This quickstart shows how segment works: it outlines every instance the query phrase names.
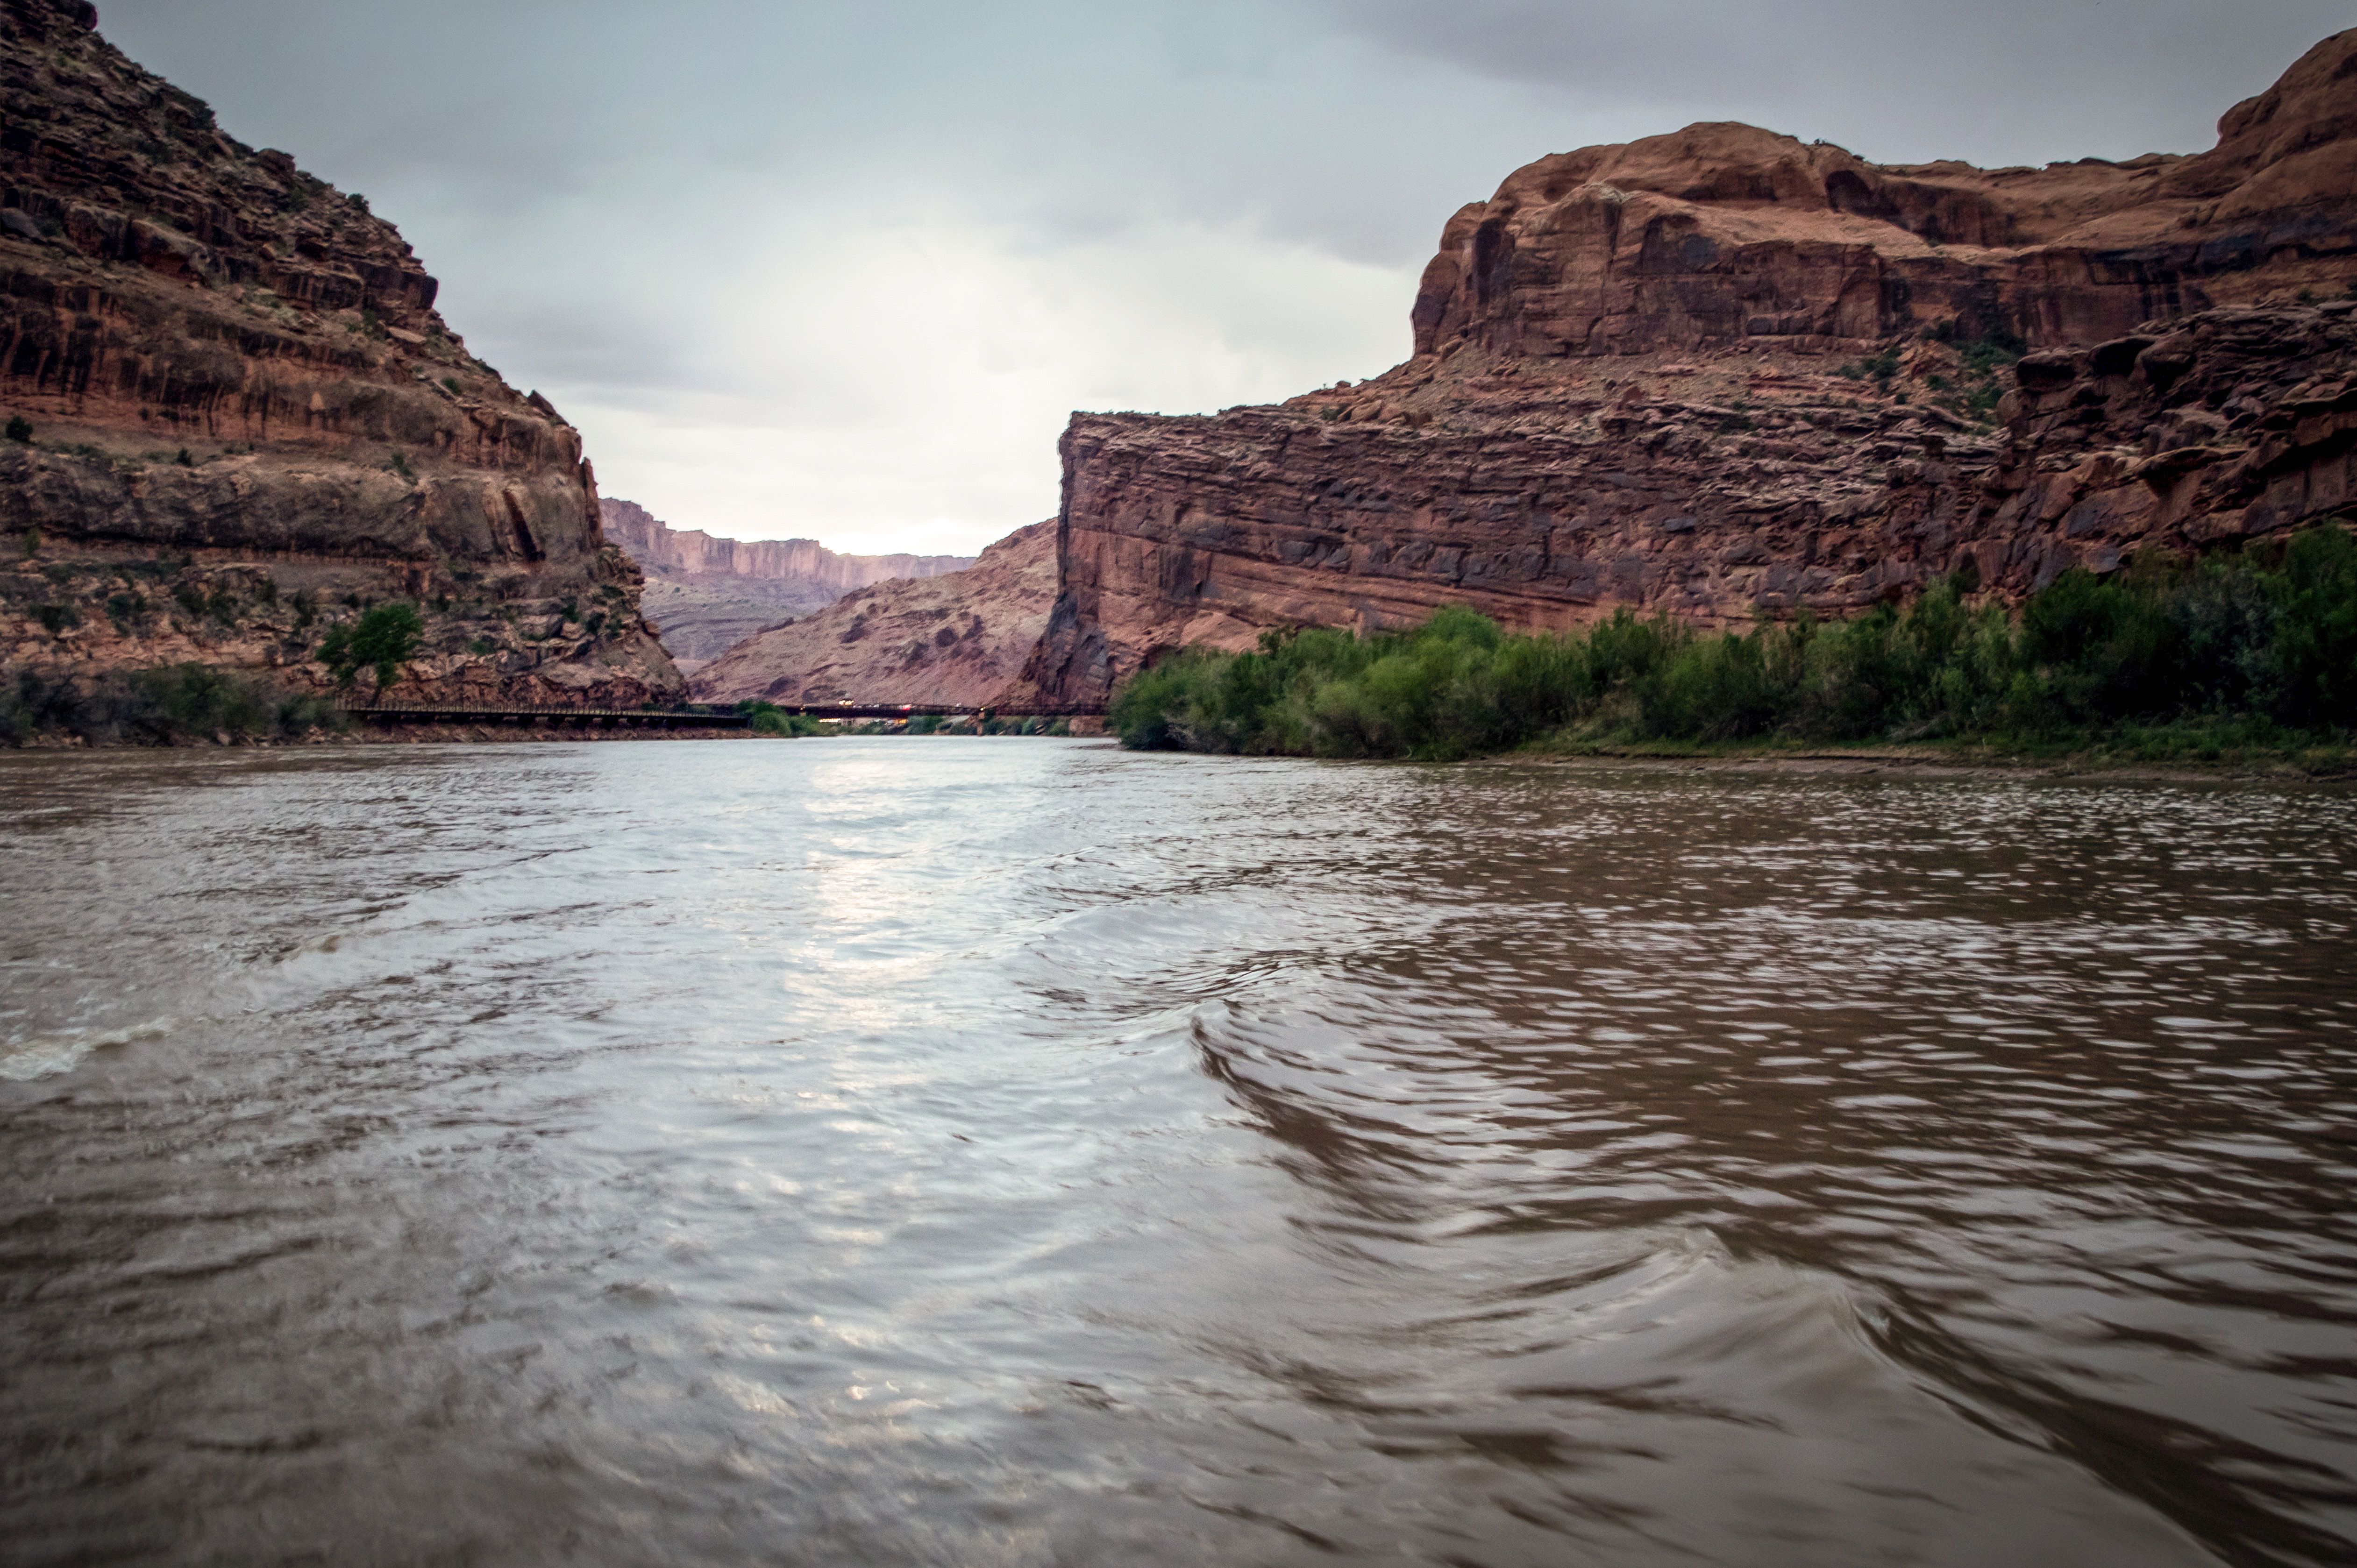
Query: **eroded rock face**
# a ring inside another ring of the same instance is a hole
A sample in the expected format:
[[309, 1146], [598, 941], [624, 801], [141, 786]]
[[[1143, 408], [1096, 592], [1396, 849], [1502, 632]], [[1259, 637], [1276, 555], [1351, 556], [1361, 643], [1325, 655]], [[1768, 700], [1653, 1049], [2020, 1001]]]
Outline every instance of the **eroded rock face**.
[[962, 570], [974, 564], [975, 557], [907, 554], [857, 555], [836, 553], [807, 539], [746, 542], [714, 537], [702, 531], [673, 531], [641, 507], [624, 499], [601, 500], [606, 535], [635, 561], [648, 577], [643, 607], [674, 657], [691, 671], [752, 635], [823, 608], [849, 592], [895, 578], [927, 578]]
[[[412, 597], [427, 612], [428, 645], [404, 683], [404, 695], [632, 703], [676, 695], [681, 679], [639, 615], [639, 572], [601, 536], [593, 477], [578, 435], [539, 394], [521, 394], [470, 354], [433, 308], [438, 288], [393, 227], [277, 152], [252, 150], [217, 128], [207, 106], [135, 65], [96, 34], [90, 6], [62, 0], [0, 0], [0, 416], [24, 421], [31, 440], [0, 440], [0, 533], [18, 568], [0, 575], [0, 663], [72, 672], [189, 660], [276, 671], [289, 684], [326, 682], [310, 652], [330, 626], [371, 601]], [[213, 582], [246, 585], [220, 597]]]
[[1946, 326], [1969, 338], [2006, 330], [2037, 344], [2103, 342], [2147, 320], [2345, 284], [2357, 240], [2357, 33], [2320, 43], [2266, 93], [2228, 112], [2212, 152], [1991, 171], [1955, 162], [1899, 167], [1871, 165], [1843, 150], [1735, 124], [1698, 124], [1673, 134], [1546, 157], [1512, 174], [1491, 199], [1458, 211], [1426, 272], [1413, 315], [1419, 356], [1469, 343], [1522, 356], [1592, 355], [1786, 343], [1842, 345]]
[[939, 576], [889, 581], [856, 590], [816, 615], [745, 641], [692, 676], [692, 693], [705, 703], [746, 701], [979, 705], [994, 704], [1020, 672], [1039, 642], [1057, 595], [1056, 524], [1051, 521], [1027, 527], [988, 547], [970, 569]]
[[[2018, 596], [2075, 563], [2107, 571], [2144, 545], [2178, 548], [2285, 531], [2344, 505], [2349, 314], [2342, 297], [2357, 276], [2357, 31], [2320, 43], [2270, 91], [2229, 112], [2212, 153], [1986, 172], [1958, 164], [1882, 168], [1837, 149], [1728, 124], [1542, 159], [1450, 220], [1412, 311], [1416, 357], [1373, 381], [1208, 418], [1077, 415], [1065, 435], [1060, 602], [1018, 697], [1050, 703], [1094, 703], [1139, 665], [1189, 641], [1246, 647], [1263, 629], [1302, 623], [1371, 628], [1412, 624], [1443, 603], [1469, 603], [1515, 628], [1568, 627], [1627, 607], [1723, 625], [1798, 611], [1851, 613], [1968, 562], [1992, 591]], [[2025, 347], [2018, 371], [1992, 372]]]

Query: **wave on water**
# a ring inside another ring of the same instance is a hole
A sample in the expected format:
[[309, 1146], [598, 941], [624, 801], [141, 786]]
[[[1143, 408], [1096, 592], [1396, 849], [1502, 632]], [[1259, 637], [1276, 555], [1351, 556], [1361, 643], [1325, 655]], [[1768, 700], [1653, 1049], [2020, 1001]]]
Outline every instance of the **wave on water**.
[[171, 1017], [160, 1017], [145, 1023], [110, 1031], [75, 1029], [0, 1044], [0, 1080], [28, 1081], [70, 1071], [95, 1051], [126, 1046], [135, 1041], [163, 1037], [174, 1021]]

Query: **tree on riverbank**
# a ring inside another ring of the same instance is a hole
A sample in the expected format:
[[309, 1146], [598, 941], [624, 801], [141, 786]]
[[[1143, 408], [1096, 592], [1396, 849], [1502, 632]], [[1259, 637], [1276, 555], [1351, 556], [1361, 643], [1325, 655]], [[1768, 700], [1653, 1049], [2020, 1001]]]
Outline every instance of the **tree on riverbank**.
[[1973, 584], [1959, 576], [1941, 581], [1904, 611], [1887, 605], [1849, 621], [1764, 623], [1751, 631], [1712, 633], [1625, 610], [1581, 632], [1513, 637], [1464, 607], [1445, 607], [1416, 630], [1364, 637], [1318, 628], [1267, 633], [1255, 652], [1187, 650], [1128, 681], [1113, 702], [1110, 725], [1130, 748], [1340, 757], [1458, 757], [1543, 744], [1575, 749], [1650, 743], [1963, 740], [2028, 751], [2124, 741], [2145, 752], [2201, 755], [2346, 744], [2357, 719], [2357, 539], [2337, 524], [2196, 562], [2149, 555], [2114, 577], [2068, 572], [2010, 615], [1999, 605], [1973, 603]]

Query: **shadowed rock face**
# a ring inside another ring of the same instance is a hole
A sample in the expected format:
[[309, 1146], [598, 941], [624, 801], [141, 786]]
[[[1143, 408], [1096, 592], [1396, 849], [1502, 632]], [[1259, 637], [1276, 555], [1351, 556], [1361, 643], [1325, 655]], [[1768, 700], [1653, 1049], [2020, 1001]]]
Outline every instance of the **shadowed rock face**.
[[[1890, 168], [1744, 125], [1720, 124], [1541, 159], [1449, 220], [1412, 311], [1416, 357], [1373, 381], [1209, 418], [1077, 415], [1065, 435], [1060, 603], [1019, 696], [1053, 703], [1097, 702], [1140, 664], [1190, 640], [1238, 647], [1281, 625], [1402, 626], [1448, 602], [1469, 603], [1517, 628], [1568, 627], [1630, 607], [1723, 624], [1798, 610], [1852, 612], [1970, 561], [1991, 589], [2016, 596], [2075, 563], [2105, 571], [2145, 544], [2176, 548], [2283, 531], [2342, 506], [2350, 316], [2339, 300], [2357, 276], [2357, 32], [2320, 43], [2267, 93], [2228, 113], [2212, 153], [1986, 172], [1956, 163]], [[1998, 344], [2031, 350], [1998, 407], [1986, 371]]]
[[963, 570], [975, 564], [972, 556], [844, 555], [806, 538], [748, 542], [714, 537], [702, 531], [674, 531], [636, 503], [607, 498], [600, 502], [607, 537], [631, 557], [648, 577], [644, 607], [670, 651], [681, 660], [707, 661], [749, 636], [821, 609], [854, 590], [895, 578], [928, 578]]
[[681, 679], [639, 616], [639, 573], [600, 533], [594, 478], [576, 434], [539, 394], [522, 395], [469, 353], [433, 309], [438, 289], [393, 228], [279, 152], [252, 150], [217, 128], [204, 104], [135, 66], [96, 34], [91, 6], [60, 0], [0, 0], [0, 413], [31, 427], [31, 441], [0, 441], [0, 523], [20, 564], [0, 577], [0, 662], [76, 673], [187, 660], [274, 671], [294, 685], [325, 681], [309, 652], [354, 601], [415, 598], [427, 609], [428, 640], [404, 685], [409, 695], [634, 703], [677, 694]]
[[1023, 669], [1040, 637], [1056, 596], [1055, 522], [1029, 525], [988, 547], [970, 569], [934, 577], [889, 581], [855, 590], [819, 614], [752, 638], [694, 673], [691, 689], [698, 701], [726, 702], [763, 699], [782, 703], [820, 703], [848, 699], [861, 703], [974, 705], [993, 703]]

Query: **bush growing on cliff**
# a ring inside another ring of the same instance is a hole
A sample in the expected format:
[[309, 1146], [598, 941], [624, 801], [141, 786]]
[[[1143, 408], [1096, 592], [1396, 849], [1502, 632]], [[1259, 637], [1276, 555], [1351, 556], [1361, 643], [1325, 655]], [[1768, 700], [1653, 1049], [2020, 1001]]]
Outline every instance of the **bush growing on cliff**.
[[400, 601], [370, 607], [356, 622], [339, 624], [329, 630], [317, 655], [334, 675], [339, 687], [350, 688], [362, 668], [373, 668], [380, 689], [392, 685], [398, 677], [401, 665], [414, 654], [423, 637], [423, 619], [415, 607]]
[[1795, 621], [1715, 634], [1625, 610], [1579, 634], [1512, 638], [1469, 608], [1446, 607], [1416, 630], [1360, 638], [1325, 629], [1266, 634], [1254, 652], [1182, 651], [1123, 685], [1108, 716], [1126, 746], [1219, 752], [1447, 758], [1512, 748], [1551, 735], [1589, 743], [1970, 737], [2036, 746], [2134, 730], [2154, 745], [2155, 726], [2192, 725], [2244, 736], [2341, 734], [2357, 725], [2357, 538], [2331, 525], [2277, 544], [2194, 563], [2153, 557], [2111, 577], [2068, 572], [2010, 617], [1996, 605], [1975, 606], [1968, 577], [1940, 581], [1904, 611], [1887, 605], [1846, 622]]

